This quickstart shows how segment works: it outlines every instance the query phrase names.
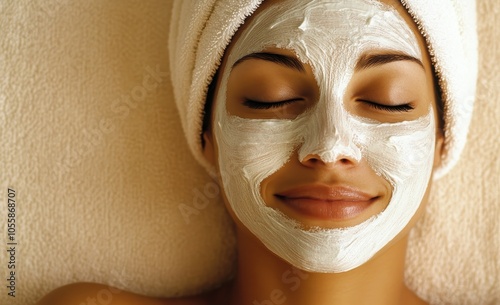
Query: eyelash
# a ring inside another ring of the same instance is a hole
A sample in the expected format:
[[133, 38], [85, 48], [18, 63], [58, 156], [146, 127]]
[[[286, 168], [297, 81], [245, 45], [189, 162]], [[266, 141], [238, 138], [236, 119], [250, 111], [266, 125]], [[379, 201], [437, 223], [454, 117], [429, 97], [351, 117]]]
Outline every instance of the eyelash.
[[266, 102], [258, 101], [247, 99], [245, 99], [242, 104], [249, 108], [254, 109], [270, 109], [279, 108], [292, 103], [298, 101], [297, 99], [292, 99], [283, 101], [275, 102]]
[[[253, 109], [264, 109], [262, 110], [279, 108], [297, 101], [296, 99], [292, 99], [283, 101], [275, 102], [263, 102], [249, 99], [245, 99], [242, 104], [247, 107]], [[366, 104], [373, 108], [384, 111], [393, 112], [408, 112], [414, 109], [414, 108], [410, 103], [399, 105], [392, 106], [380, 104], [373, 102], [365, 100], [357, 100]]]
[[357, 101], [362, 102], [368, 105], [373, 108], [380, 110], [392, 112], [408, 112], [414, 109], [414, 107], [409, 103], [398, 105], [392, 106], [380, 104], [373, 102], [365, 100], [359, 100]]

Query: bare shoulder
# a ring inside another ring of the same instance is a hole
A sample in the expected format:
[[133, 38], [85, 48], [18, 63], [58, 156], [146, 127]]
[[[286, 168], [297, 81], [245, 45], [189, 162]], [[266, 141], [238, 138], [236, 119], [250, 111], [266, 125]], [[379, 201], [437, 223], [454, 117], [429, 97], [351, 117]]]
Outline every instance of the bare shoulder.
[[183, 298], [175, 299], [153, 298], [129, 292], [101, 284], [91, 283], [74, 283], [56, 289], [51, 292], [42, 298], [36, 305], [96, 305], [100, 304], [115, 305], [206, 305], [210, 303], [203, 297]]

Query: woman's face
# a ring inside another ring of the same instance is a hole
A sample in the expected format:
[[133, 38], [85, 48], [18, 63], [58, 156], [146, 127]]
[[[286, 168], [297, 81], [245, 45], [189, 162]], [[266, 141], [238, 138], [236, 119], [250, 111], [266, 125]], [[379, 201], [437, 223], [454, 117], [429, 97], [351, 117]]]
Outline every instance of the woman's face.
[[205, 133], [205, 154], [218, 167], [227, 206], [239, 227], [250, 230], [270, 250], [298, 268], [316, 272], [344, 272], [363, 264], [388, 244], [404, 235], [413, 224], [427, 199], [428, 187], [434, 164], [438, 162], [442, 138], [438, 132], [434, 87], [431, 66], [424, 43], [411, 19], [400, 5], [391, 6], [370, 0], [341, 1], [308, 1], [285, 0], [265, 2], [237, 33], [223, 59], [213, 107], [212, 130]]

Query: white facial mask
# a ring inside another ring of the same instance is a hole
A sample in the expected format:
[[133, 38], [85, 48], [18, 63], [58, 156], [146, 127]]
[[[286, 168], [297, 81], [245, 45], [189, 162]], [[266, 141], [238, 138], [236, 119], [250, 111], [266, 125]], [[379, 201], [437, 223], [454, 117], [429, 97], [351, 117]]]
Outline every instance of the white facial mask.
[[[424, 195], [432, 171], [435, 140], [435, 127], [432, 108], [429, 114], [416, 120], [394, 123], [382, 123], [349, 114], [344, 107], [343, 98], [357, 61], [362, 53], [369, 50], [394, 50], [421, 59], [419, 45], [410, 28], [397, 12], [375, 1], [363, 0], [304, 1], [287, 0], [266, 9], [253, 19], [233, 47], [223, 74], [215, 111], [215, 133], [219, 154], [218, 158], [224, 187], [229, 204], [242, 223], [271, 251], [297, 268], [314, 272], [346, 272], [366, 262], [393, 239], [408, 223], [417, 210]], [[314, 153], [325, 162], [335, 162], [341, 155], [357, 160], [365, 158], [374, 171], [389, 182], [393, 188], [391, 200], [384, 211], [356, 226], [339, 229], [303, 229], [301, 225], [277, 210], [266, 206], [260, 192], [261, 182], [282, 167], [297, 149], [300, 160]], [[292, 50], [302, 61], [311, 65], [320, 91], [319, 100], [313, 108], [292, 120], [278, 119], [247, 119], [229, 115], [226, 109], [226, 90], [230, 69], [236, 61], [246, 55], [261, 51], [267, 47], [276, 47]]]

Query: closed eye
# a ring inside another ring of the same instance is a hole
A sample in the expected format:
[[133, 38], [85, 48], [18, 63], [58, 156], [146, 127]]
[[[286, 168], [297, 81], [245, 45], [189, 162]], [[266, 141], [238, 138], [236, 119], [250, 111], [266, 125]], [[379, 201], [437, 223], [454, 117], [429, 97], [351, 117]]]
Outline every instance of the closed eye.
[[411, 103], [407, 103], [399, 105], [389, 105], [381, 104], [366, 100], [358, 100], [356, 101], [362, 102], [375, 109], [384, 111], [393, 112], [408, 112], [414, 109], [414, 108]]
[[245, 99], [242, 104], [249, 108], [254, 109], [270, 109], [279, 108], [292, 103], [303, 100], [301, 99], [292, 99], [274, 102], [268, 102]]

